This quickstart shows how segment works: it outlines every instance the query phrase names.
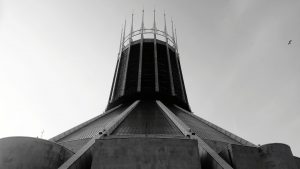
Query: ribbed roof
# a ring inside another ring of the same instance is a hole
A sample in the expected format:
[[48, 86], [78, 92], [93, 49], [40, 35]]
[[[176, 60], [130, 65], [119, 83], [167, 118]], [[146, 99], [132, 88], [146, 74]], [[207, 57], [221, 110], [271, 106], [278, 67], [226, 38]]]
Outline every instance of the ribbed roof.
[[187, 113], [184, 112], [178, 108], [174, 106], [169, 106], [169, 107], [176, 116], [180, 118], [183, 122], [189, 126], [192, 130], [194, 132], [200, 137], [203, 139], [213, 140], [218, 141], [225, 142], [229, 143], [240, 144], [239, 142], [233, 139], [208, 125], [196, 118]]
[[51, 140], [57, 142], [63, 142], [82, 139], [91, 138], [98, 134], [102, 130], [103, 130], [105, 126], [121, 113], [126, 107], [127, 109], [127, 105], [122, 105], [115, 108], [114, 108], [103, 113], [103, 114], [96, 117], [73, 128], [49, 140]]
[[168, 108], [178, 117], [187, 125], [191, 128], [193, 132], [194, 132], [200, 137], [203, 139], [208, 140], [223, 142], [231, 144], [240, 144], [248, 146], [257, 146], [252, 143], [247, 141], [224, 129], [206, 120], [195, 115], [191, 112], [189, 112], [175, 105], [168, 105]]
[[[185, 137], [178, 128], [159, 106], [155, 101], [145, 100], [138, 103], [138, 105], [130, 111], [123, 121], [115, 128], [111, 135], [123, 137], [126, 136], [130, 137], [135, 136], [155, 137], [156, 136], [179, 137]], [[223, 129], [175, 105], [170, 104], [166, 104], [167, 108], [179, 118], [184, 123], [198, 136], [209, 144], [212, 145], [212, 141], [217, 143], [218, 142], [223, 145], [230, 144], [237, 144], [249, 146], [255, 146], [255, 145]], [[121, 105], [103, 114], [69, 130], [51, 139], [52, 140], [74, 151], [76, 151], [82, 147], [88, 140], [97, 135], [109, 124], [113, 122], [129, 105]]]
[[163, 112], [162, 111], [154, 101], [151, 101], [147, 102], [143, 101], [134, 109], [133, 109], [129, 116], [120, 124], [113, 134], [114, 135], [143, 135], [147, 136], [148, 135], [161, 135], [182, 136], [183, 138], [183, 135], [177, 127], [166, 117], [165, 117]]

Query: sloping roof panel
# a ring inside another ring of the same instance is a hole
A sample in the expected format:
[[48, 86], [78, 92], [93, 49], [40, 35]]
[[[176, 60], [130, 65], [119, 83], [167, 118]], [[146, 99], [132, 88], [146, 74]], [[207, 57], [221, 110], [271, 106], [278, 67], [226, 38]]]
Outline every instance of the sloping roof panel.
[[207, 140], [211, 140], [224, 142], [232, 144], [241, 144], [240, 142], [221, 132], [217, 129], [209, 125], [203, 121], [198, 118], [195, 117], [190, 113], [185, 112], [181, 109], [173, 105], [168, 105], [168, 108], [178, 117], [187, 125], [191, 128], [193, 132], [203, 139]]
[[154, 101], [150, 101], [152, 102], [142, 102], [134, 109], [132, 111], [128, 116], [116, 129], [113, 133], [113, 135], [155, 135], [166, 135], [179, 136], [183, 136], [183, 135], [177, 127], [167, 118]]
[[49, 140], [51, 140], [57, 142], [62, 142], [76, 140], [82, 139], [91, 138], [98, 134], [99, 132], [103, 130], [103, 129], [109, 122], [120, 114], [126, 107], [126, 105], [122, 105], [116, 108], [111, 111], [108, 111], [99, 116], [96, 117], [65, 132], [61, 134], [62, 135], [60, 138], [56, 139], [59, 135]]

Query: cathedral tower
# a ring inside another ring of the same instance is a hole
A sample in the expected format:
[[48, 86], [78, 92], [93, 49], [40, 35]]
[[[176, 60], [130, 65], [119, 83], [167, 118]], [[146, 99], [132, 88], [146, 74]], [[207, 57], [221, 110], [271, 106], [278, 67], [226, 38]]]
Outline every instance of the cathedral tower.
[[[152, 28], [145, 28], [143, 18], [139, 30], [133, 30], [133, 14], [130, 29], [126, 34], [126, 22], [122, 30], [119, 53], [108, 103], [105, 112], [52, 138], [48, 141], [34, 138], [5, 138], [0, 141], [0, 168], [37, 168], [84, 169], [202, 169], [299, 169], [300, 159], [293, 156], [289, 146], [282, 144], [272, 144], [257, 146], [197, 116], [191, 111], [188, 101], [181, 69], [176, 34], [172, 21], [170, 25], [171, 33], [167, 32], [166, 16], [164, 14], [164, 28], [161, 30], [157, 28], [154, 10], [154, 19]], [[141, 17], [144, 18], [144, 10]], [[10, 155], [1, 155], [6, 153]]]

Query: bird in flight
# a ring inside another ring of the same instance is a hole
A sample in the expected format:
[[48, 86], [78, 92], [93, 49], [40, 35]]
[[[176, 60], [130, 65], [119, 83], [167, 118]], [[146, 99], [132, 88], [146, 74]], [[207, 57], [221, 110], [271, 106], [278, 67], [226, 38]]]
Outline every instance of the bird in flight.
[[288, 45], [290, 45], [292, 41], [293, 40], [289, 40]]

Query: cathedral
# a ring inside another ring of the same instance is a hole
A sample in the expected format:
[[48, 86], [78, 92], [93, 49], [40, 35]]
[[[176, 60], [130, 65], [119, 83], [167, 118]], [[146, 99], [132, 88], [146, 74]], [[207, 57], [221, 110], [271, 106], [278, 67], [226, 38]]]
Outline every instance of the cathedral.
[[258, 146], [194, 114], [189, 104], [182, 73], [178, 48], [176, 30], [171, 22], [170, 27], [172, 31], [168, 32], [166, 18], [164, 14], [164, 27], [161, 31], [156, 25], [155, 10], [152, 28], [145, 28], [143, 11], [141, 24], [138, 30], [133, 30], [133, 14], [131, 22], [130, 30], [126, 32], [126, 21], [121, 33], [119, 52], [107, 107], [105, 112], [48, 140], [26, 137], [10, 137], [0, 139], [0, 169], [6, 169], [132, 169], [300, 169], [300, 159], [292, 154], [290, 147], [286, 144], [274, 143]]

